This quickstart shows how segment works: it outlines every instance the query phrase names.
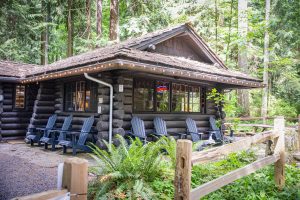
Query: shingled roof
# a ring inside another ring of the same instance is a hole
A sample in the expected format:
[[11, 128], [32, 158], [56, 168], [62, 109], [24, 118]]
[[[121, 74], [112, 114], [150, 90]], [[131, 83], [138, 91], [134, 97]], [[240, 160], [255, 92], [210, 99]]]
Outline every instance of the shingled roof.
[[[163, 55], [158, 53], [145, 51], [150, 44], [156, 44], [183, 33], [196, 34], [190, 25], [186, 24], [175, 26], [161, 30], [115, 44], [110, 45], [90, 51], [89, 52], [63, 59], [48, 65], [42, 66], [16, 63], [15, 65], [7, 63], [7, 67], [4, 61], [0, 68], [0, 76], [12, 76], [32, 80], [38, 80], [31, 77], [44, 77], [51, 74], [83, 67], [86, 66], [97, 65], [109, 61], [124, 59], [136, 61], [142, 64], [145, 63], [167, 67], [167, 69], [175, 69], [184, 70], [191, 73], [196, 72], [203, 73], [207, 75], [211, 75], [228, 78], [226, 81], [231, 78], [248, 81], [255, 82], [254, 87], [261, 87], [262, 85], [260, 80], [243, 73], [227, 69], [223, 62], [213, 52], [197, 34], [196, 37], [208, 55], [212, 59], [214, 64], [210, 64], [181, 57], [167, 55]], [[111, 66], [111, 70], [116, 68], [115, 66]], [[13, 68], [18, 69], [13, 73]], [[1, 73], [3, 69], [5, 72]], [[54, 78], [58, 76], [53, 76]]]
[[28, 64], [17, 62], [6, 60], [0, 60], [0, 76], [6, 77], [10, 77], [21, 78], [26, 76], [27, 75], [32, 74], [30, 73], [37, 70], [41, 67], [39, 65], [29, 64]]

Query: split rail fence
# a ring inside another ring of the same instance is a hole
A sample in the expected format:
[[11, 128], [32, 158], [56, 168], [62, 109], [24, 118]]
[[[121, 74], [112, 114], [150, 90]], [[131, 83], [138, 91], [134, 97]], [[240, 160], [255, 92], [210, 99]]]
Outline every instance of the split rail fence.
[[[274, 119], [274, 130], [262, 132], [250, 137], [248, 137], [232, 143], [218, 147], [198, 152], [192, 152], [192, 142], [187, 140], [177, 140], [176, 159], [176, 165], [174, 187], [175, 185], [175, 200], [198, 200], [208, 194], [217, 190], [222, 187], [250, 174], [268, 165], [275, 163], [274, 167], [275, 173], [275, 183], [278, 188], [283, 188], [285, 183], [284, 167], [285, 163], [285, 143], [284, 139], [285, 125], [284, 117], [278, 117]], [[225, 156], [231, 153], [249, 149], [253, 145], [265, 142], [267, 143], [266, 152], [267, 156], [252, 163], [228, 173], [216, 179], [199, 186], [191, 190], [191, 176], [192, 166], [210, 161], [216, 158], [216, 157]], [[273, 143], [275, 147], [271, 148]]]

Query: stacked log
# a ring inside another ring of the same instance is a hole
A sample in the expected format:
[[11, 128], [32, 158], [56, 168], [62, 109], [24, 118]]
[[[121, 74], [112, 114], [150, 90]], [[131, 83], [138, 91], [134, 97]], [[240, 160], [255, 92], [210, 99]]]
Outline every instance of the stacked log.
[[26, 86], [26, 90], [25, 109], [15, 109], [13, 103], [14, 105], [14, 99], [15, 83], [1, 83], [2, 87], [0, 91], [4, 98], [0, 109], [1, 133], [2, 137], [12, 137], [25, 136], [28, 125], [30, 121], [30, 117], [32, 114], [34, 101], [36, 97], [37, 92], [36, 87], [34, 84]]
[[[0, 100], [0, 142], [2, 139], [2, 131], [1, 133], [2, 125], [2, 120], [3, 106], [3, 100], [4, 99]], [[2, 84], [0, 81], [0, 95], [3, 95], [3, 91]]]
[[33, 111], [28, 128], [40, 127], [46, 125], [49, 117], [54, 113], [54, 101], [55, 97], [54, 94], [55, 90], [53, 86], [53, 83], [49, 82], [42, 82], [44, 83], [40, 83], [36, 98], [34, 102]]
[[[113, 111], [113, 120], [112, 124], [113, 130], [112, 129], [113, 137], [117, 134], [124, 136], [125, 132], [123, 128], [122, 129], [123, 124], [124, 110], [123, 100], [123, 96], [121, 92], [119, 92], [118, 87], [118, 83], [119, 85], [121, 80], [117, 77], [118, 78], [111, 78], [114, 77], [110, 74], [102, 74], [100, 79], [111, 84], [113, 84], [114, 88]], [[104, 149], [105, 146], [103, 140], [109, 141], [109, 98], [110, 92], [108, 87], [99, 84], [98, 89], [98, 96], [101, 100], [102, 98], [102, 103], [98, 105], [101, 106], [101, 114], [98, 122], [97, 123], [96, 128], [98, 131], [98, 138], [97, 145]]]

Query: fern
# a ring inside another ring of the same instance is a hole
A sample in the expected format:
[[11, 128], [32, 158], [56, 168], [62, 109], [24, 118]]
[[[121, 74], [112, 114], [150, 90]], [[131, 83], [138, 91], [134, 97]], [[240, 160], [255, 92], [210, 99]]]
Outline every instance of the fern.
[[[168, 178], [173, 176], [174, 170], [174, 164], [171, 163], [166, 160], [164, 155], [166, 151], [171, 157], [175, 157], [176, 143], [175, 139], [162, 138], [154, 143], [143, 144], [139, 139], [131, 139], [129, 144], [122, 136], [116, 136], [121, 144], [117, 147], [112, 145], [110, 152], [103, 150], [92, 144], [90, 145], [94, 153], [89, 155], [96, 160], [97, 165], [91, 169], [91, 172], [97, 175], [97, 179], [91, 184], [89, 193], [91, 198], [98, 199], [157, 199], [157, 198], [152, 188], [150, 183], [158, 179]], [[104, 141], [107, 147], [108, 143]]]

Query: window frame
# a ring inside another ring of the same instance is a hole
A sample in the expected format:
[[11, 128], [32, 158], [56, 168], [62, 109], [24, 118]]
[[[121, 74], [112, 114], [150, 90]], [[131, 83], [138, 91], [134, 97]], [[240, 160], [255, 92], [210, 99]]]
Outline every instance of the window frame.
[[[27, 104], [26, 106], [27, 102], [27, 99], [26, 101], [27, 96], [27, 92], [26, 85], [19, 84], [15, 84], [15, 86], [13, 92], [13, 97], [12, 95], [13, 99], [13, 110], [26, 110], [27, 108]], [[17, 90], [17, 86], [24, 86], [24, 107], [20, 108], [21, 107], [16, 107], [16, 101], [17, 93], [16, 95]]]
[[[153, 92], [154, 97], [153, 101], [154, 107], [153, 111], [139, 111], [135, 110], [135, 98], [134, 91], [135, 87], [133, 87], [132, 94], [132, 98], [133, 106], [132, 108], [133, 114], [149, 114], [153, 113], [166, 114], [206, 114], [207, 112], [207, 106], [206, 95], [207, 87], [193, 83], [191, 84], [183, 82], [170, 80], [158, 79], [151, 79], [147, 81], [152, 81], [154, 86], [154, 94]], [[173, 88], [173, 84], [179, 84], [186, 85], [188, 88], [188, 100], [187, 98], [188, 106], [188, 111], [172, 111], [172, 106]], [[161, 111], [157, 111], [157, 92], [156, 90], [157, 82], [165, 82], [169, 83], [169, 97], [168, 95], [169, 103], [168, 110], [167, 112]], [[200, 111], [198, 112], [193, 112], [189, 111], [190, 109], [190, 88], [193, 87], [199, 87], [200, 89], [200, 97], [199, 101]], [[140, 81], [145, 80], [141, 77], [138, 77], [133, 79], [133, 86], [135, 86], [137, 80]], [[204, 102], [201, 102], [203, 98]], [[204, 104], [204, 107], [201, 106]]]
[[[63, 83], [63, 112], [76, 113], [97, 113], [98, 102], [98, 98], [99, 92], [98, 94], [98, 89], [97, 87], [96, 94], [96, 105], [97, 103], [95, 110], [91, 110], [91, 108], [87, 109], [86, 110], [85, 104], [86, 106], [86, 100], [87, 86], [89, 83], [89, 81], [79, 79], [81, 80], [76, 80], [68, 81]], [[75, 90], [77, 90], [76, 82], [84, 82], [85, 86], [84, 87], [84, 105], [84, 109], [83, 111], [73, 110], [67, 110], [66, 107], [67, 91], [67, 84], [75, 84]], [[93, 82], [90, 82], [90, 92], [92, 89]], [[90, 96], [92, 96], [91, 93]], [[91, 99], [90, 100], [91, 102]]]

